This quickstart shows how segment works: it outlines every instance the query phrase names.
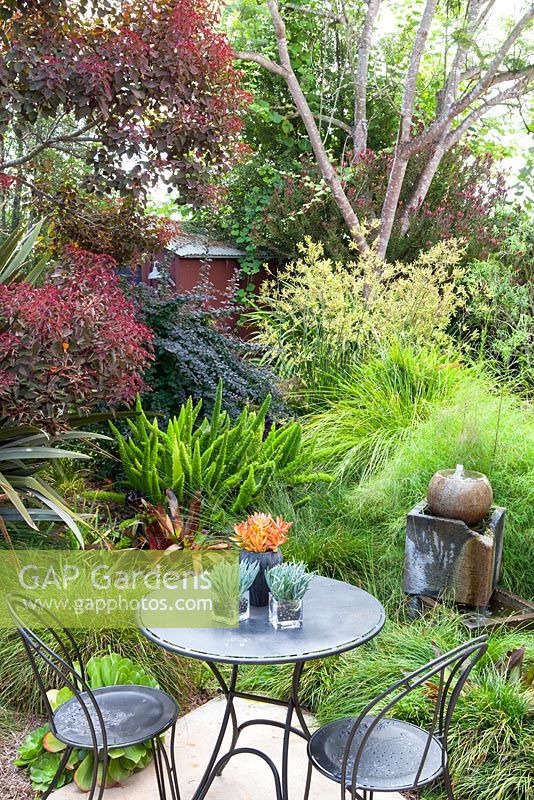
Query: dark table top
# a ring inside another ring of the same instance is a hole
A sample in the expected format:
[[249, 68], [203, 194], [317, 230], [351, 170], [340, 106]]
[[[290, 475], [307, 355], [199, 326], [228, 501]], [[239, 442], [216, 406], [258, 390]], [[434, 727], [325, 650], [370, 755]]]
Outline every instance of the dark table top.
[[304, 620], [302, 629], [286, 630], [275, 630], [269, 623], [267, 607], [257, 608], [251, 607], [251, 618], [240, 623], [238, 628], [148, 628], [143, 625], [142, 615], [140, 622], [142, 631], [150, 640], [167, 650], [182, 655], [207, 661], [238, 664], [273, 664], [312, 660], [340, 653], [354, 648], [373, 638], [383, 627], [386, 617], [384, 609], [380, 602], [368, 592], [344, 582], [317, 576], [313, 579], [309, 592], [305, 595], [303, 611]]

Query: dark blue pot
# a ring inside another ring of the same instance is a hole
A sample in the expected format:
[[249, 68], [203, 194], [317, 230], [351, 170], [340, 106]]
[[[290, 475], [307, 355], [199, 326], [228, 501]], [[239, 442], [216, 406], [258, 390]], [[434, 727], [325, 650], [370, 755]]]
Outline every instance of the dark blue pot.
[[260, 566], [259, 571], [254, 582], [250, 588], [250, 602], [252, 606], [259, 607], [263, 607], [268, 605], [269, 591], [265, 578], [265, 570], [283, 562], [283, 556], [280, 550], [258, 553], [245, 550], [241, 550], [240, 555], [240, 561], [251, 561], [258, 562]]

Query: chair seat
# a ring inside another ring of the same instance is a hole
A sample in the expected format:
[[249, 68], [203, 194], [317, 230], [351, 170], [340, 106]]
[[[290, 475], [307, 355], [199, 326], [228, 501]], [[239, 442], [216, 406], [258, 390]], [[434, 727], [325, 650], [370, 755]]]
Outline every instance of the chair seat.
[[[100, 688], [92, 691], [104, 721], [108, 748], [111, 749], [147, 741], [162, 733], [172, 725], [178, 714], [178, 707], [174, 699], [163, 691], [149, 687], [133, 685], [124, 685]], [[56, 738], [73, 747], [92, 749], [93, 744], [89, 725], [82, 706], [75, 696], [56, 709], [53, 719]], [[101, 724], [88, 693], [84, 692], [80, 696], [86, 706], [95, 728], [98, 746], [102, 746]]]
[[[397, 719], [384, 718], [377, 725], [364, 746], [356, 777], [356, 788], [377, 791], [401, 791], [413, 788], [424, 751], [428, 741], [428, 732], [414, 725]], [[311, 761], [318, 770], [334, 781], [341, 783], [341, 769], [347, 741], [357, 718], [346, 718], [324, 725], [312, 735], [308, 745], [308, 750]], [[433, 736], [417, 786], [431, 783], [443, 773], [443, 749], [441, 743]], [[361, 724], [352, 744], [347, 773], [347, 784], [349, 784], [356, 753], [363, 737], [374, 717], [369, 716]]]

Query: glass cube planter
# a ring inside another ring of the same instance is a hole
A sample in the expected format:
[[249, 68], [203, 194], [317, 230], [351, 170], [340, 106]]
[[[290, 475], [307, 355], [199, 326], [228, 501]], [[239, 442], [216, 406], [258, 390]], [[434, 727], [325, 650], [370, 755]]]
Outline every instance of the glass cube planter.
[[235, 604], [236, 603], [230, 603], [214, 602], [213, 606], [212, 615], [214, 622], [220, 625], [233, 627], [237, 625], [239, 618]]
[[272, 626], [277, 630], [298, 629], [302, 627], [303, 621], [303, 600], [291, 600], [277, 601], [271, 594], [269, 597], [269, 619]]
[[250, 593], [248, 589], [247, 591], [241, 594], [239, 600], [239, 622], [243, 621], [249, 618], [250, 614]]

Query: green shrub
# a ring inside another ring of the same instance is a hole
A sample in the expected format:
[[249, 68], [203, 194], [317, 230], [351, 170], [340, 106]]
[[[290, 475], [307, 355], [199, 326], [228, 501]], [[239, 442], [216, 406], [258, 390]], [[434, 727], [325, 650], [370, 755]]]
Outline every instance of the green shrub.
[[219, 384], [216, 402], [210, 419], [205, 418], [197, 425], [202, 403], [194, 406], [190, 397], [177, 416], [171, 419], [165, 430], [161, 430], [155, 418], [151, 423], [137, 402], [138, 417], [129, 421], [131, 435], [127, 439], [112, 425], [118, 443], [121, 460], [130, 486], [155, 504], [163, 500], [166, 489], [171, 489], [181, 506], [200, 491], [211, 520], [223, 520], [226, 513], [238, 514], [260, 500], [266, 488], [273, 479], [279, 479], [293, 485], [329, 479], [325, 474], [307, 472], [301, 445], [301, 425], [294, 421], [266, 430], [266, 421], [270, 400], [269, 395], [257, 412], [244, 408], [234, 425], [222, 407], [222, 383]]
[[[216, 400], [218, 381], [222, 380], [225, 388], [223, 406], [233, 420], [237, 418], [245, 404], [260, 405], [269, 393], [274, 397], [269, 412], [275, 419], [284, 415], [284, 406], [276, 386], [276, 379], [272, 372], [252, 361], [258, 348], [234, 335], [230, 325], [240, 311], [232, 299], [232, 285], [221, 299], [207, 283], [190, 293], [179, 294], [163, 286], [157, 289], [142, 286], [139, 291], [142, 319], [154, 335], [154, 361], [145, 375], [145, 381], [152, 390], [143, 396], [143, 405], [150, 410], [163, 414], [167, 417], [179, 413], [180, 407], [190, 395], [195, 403], [202, 399], [204, 413], [211, 414]], [[216, 307], [209, 303], [215, 298], [223, 304]]]
[[519, 277], [517, 268], [494, 256], [485, 261], [477, 261], [470, 264], [464, 276], [469, 298], [462, 316], [462, 332], [472, 350], [481, 354], [487, 359], [495, 360], [498, 370], [511, 370], [520, 378], [530, 392], [534, 389], [534, 289], [532, 282]]
[[435, 403], [448, 399], [465, 371], [437, 350], [419, 349], [393, 342], [378, 354], [349, 368], [325, 395], [325, 407], [309, 416], [304, 427], [304, 442], [313, 446], [314, 458], [342, 479], [366, 476], [378, 470], [415, 424], [427, 418]]

